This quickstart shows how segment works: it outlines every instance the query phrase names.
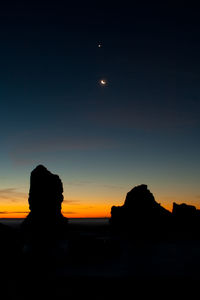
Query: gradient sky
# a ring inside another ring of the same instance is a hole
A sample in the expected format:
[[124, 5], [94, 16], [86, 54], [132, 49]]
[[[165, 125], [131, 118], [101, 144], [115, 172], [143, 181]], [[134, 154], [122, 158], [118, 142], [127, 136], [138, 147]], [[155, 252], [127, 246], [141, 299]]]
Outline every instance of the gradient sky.
[[[71, 6], [54, 1], [36, 3], [16, 2], [5, 7], [1, 3], [0, 16], [0, 206], [0, 217], [23, 217], [28, 211], [28, 198], [30, 171], [39, 164], [45, 165], [50, 171], [59, 175], [64, 185], [64, 194], [63, 213], [69, 217], [100, 217], [109, 216], [111, 205], [122, 205], [127, 192], [137, 184], [146, 183], [158, 202], [171, 211], [173, 202], [193, 204], [200, 208], [200, 160], [199, 155], [200, 151], [200, 84], [200, 29], [199, 12], [195, 7], [177, 6], [170, 6], [166, 3], [154, 6], [149, 4], [123, 6], [123, 4], [112, 6], [108, 4], [93, 1], [93, 6], [75, 4]], [[106, 78], [109, 84], [104, 87], [99, 85], [100, 78]], [[98, 48], [98, 42], [102, 42], [102, 48]]]

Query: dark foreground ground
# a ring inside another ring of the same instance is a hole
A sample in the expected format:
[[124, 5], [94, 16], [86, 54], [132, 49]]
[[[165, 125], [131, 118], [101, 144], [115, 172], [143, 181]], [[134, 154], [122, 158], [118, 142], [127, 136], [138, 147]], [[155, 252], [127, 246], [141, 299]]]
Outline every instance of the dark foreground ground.
[[108, 223], [79, 224], [71, 223], [67, 232], [61, 239], [54, 241], [45, 239], [37, 243], [28, 242], [24, 243], [21, 238], [19, 228], [7, 226], [1, 227], [1, 266], [0, 279], [1, 287], [0, 292], [3, 299], [57, 299], [148, 299], [152, 296], [159, 299], [175, 297], [180, 300], [184, 295], [191, 299], [196, 299], [199, 293], [200, 283], [200, 238], [179, 237], [164, 239], [135, 239], [123, 234], [118, 234], [111, 231]]

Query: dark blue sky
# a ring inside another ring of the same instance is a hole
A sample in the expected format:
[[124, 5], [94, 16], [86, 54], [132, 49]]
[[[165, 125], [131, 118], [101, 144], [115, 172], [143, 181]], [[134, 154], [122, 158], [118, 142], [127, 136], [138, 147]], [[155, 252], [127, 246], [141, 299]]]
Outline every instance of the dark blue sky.
[[[0, 155], [2, 189], [13, 187], [24, 192], [28, 190], [28, 176], [33, 167], [41, 163], [61, 175], [67, 192], [71, 193], [71, 198], [87, 198], [87, 191], [92, 188], [90, 183], [83, 193], [73, 194], [67, 182], [90, 182], [100, 183], [99, 190], [95, 187], [94, 193], [102, 194], [102, 203], [110, 201], [109, 192], [107, 198], [101, 187], [107, 184], [122, 186], [121, 195], [117, 188], [111, 198], [120, 201], [125, 193], [136, 184], [147, 183], [153, 191], [157, 192], [161, 202], [170, 206], [174, 199], [180, 202], [186, 200], [198, 205], [200, 165], [199, 152], [200, 148], [199, 135], [200, 123], [199, 119], [200, 105], [199, 99], [200, 35], [200, 24], [198, 10], [189, 7], [164, 4], [158, 5], [147, 4], [123, 6], [96, 3], [91, 6], [77, 4], [73, 6], [57, 2], [42, 2], [38, 5], [26, 1], [1, 7], [0, 12], [0, 126], [1, 142]], [[107, 78], [108, 85], [103, 87], [98, 84], [101, 78]], [[98, 41], [102, 41], [102, 48], [98, 48]]]

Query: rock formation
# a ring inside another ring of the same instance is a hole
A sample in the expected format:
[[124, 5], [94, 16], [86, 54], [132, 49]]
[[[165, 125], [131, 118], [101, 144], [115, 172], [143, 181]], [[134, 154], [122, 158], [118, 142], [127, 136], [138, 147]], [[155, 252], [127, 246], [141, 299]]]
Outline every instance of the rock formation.
[[110, 222], [113, 228], [123, 229], [124, 230], [133, 232], [136, 234], [143, 234], [150, 233], [161, 232], [165, 231], [169, 229], [169, 221], [171, 218], [171, 213], [156, 202], [152, 193], [148, 190], [147, 185], [142, 184], [133, 188], [132, 190], [128, 192], [125, 200], [124, 205], [118, 207], [114, 206], [111, 209], [111, 217]]
[[174, 222], [175, 227], [178, 232], [188, 232], [194, 234], [198, 234], [200, 223], [200, 211], [198, 208], [197, 210], [195, 206], [184, 204], [186, 203], [179, 204], [173, 203], [173, 207], [172, 214]]
[[49, 171], [42, 165], [38, 165], [31, 173], [30, 182], [29, 199], [28, 199], [30, 211], [29, 215], [27, 217], [23, 223], [22, 228], [26, 231], [34, 231], [38, 233], [45, 231], [45, 234], [51, 234], [54, 232], [58, 232], [67, 223], [67, 219], [62, 215], [61, 210], [61, 206], [63, 199], [63, 186], [61, 181], [58, 175], [53, 174]]
[[179, 218], [188, 218], [195, 217], [197, 213], [197, 210], [195, 206], [184, 204], [186, 203], [179, 204], [173, 203], [173, 208], [172, 213], [174, 217]]

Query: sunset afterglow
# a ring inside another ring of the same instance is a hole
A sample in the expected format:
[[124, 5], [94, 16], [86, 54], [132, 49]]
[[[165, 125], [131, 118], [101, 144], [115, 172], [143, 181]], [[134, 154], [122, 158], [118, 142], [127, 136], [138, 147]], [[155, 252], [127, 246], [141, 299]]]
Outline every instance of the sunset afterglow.
[[176, 23], [177, 13], [168, 18], [159, 16], [152, 7], [130, 10], [125, 7], [102, 7], [98, 5], [94, 11], [90, 8], [61, 9], [56, 5], [50, 4], [32, 11], [27, 1], [27, 8], [16, 3], [10, 14], [2, 12], [1, 59], [0, 76], [1, 80], [0, 99], [0, 134], [1, 138], [0, 157], [0, 217], [23, 217], [29, 212], [28, 201], [30, 173], [37, 165], [42, 164], [62, 180], [64, 191], [63, 214], [69, 217], [109, 217], [112, 205], [122, 205], [128, 192], [135, 186], [144, 183], [154, 195], [156, 201], [171, 210], [173, 202], [190, 204], [200, 208], [200, 189], [199, 185], [200, 171], [200, 141], [199, 137], [200, 125], [199, 76], [199, 49], [195, 38], [199, 36], [198, 27], [191, 24], [181, 26], [187, 18], [180, 19], [180, 26], [172, 25]]
[[[127, 185], [126, 187], [109, 185], [95, 186], [95, 184], [91, 182], [70, 182], [64, 186], [64, 200], [62, 206], [62, 211], [63, 215], [69, 218], [99, 218], [110, 217], [110, 212], [113, 205], [119, 206], [123, 204], [127, 193], [133, 186]], [[0, 191], [0, 204], [1, 209], [0, 218], [22, 218], [26, 217], [29, 211], [28, 200], [28, 185], [27, 187], [27, 192], [21, 192], [17, 189], [5, 189]], [[174, 188], [175, 193], [168, 193], [167, 188], [164, 190], [157, 190], [150, 185], [148, 186], [154, 195], [155, 200], [167, 209], [171, 211], [172, 209], [173, 202], [180, 203], [189, 203], [199, 208], [199, 197], [194, 193], [192, 198], [191, 196], [193, 192], [186, 189], [182, 195]], [[96, 198], [92, 196], [96, 194]]]

